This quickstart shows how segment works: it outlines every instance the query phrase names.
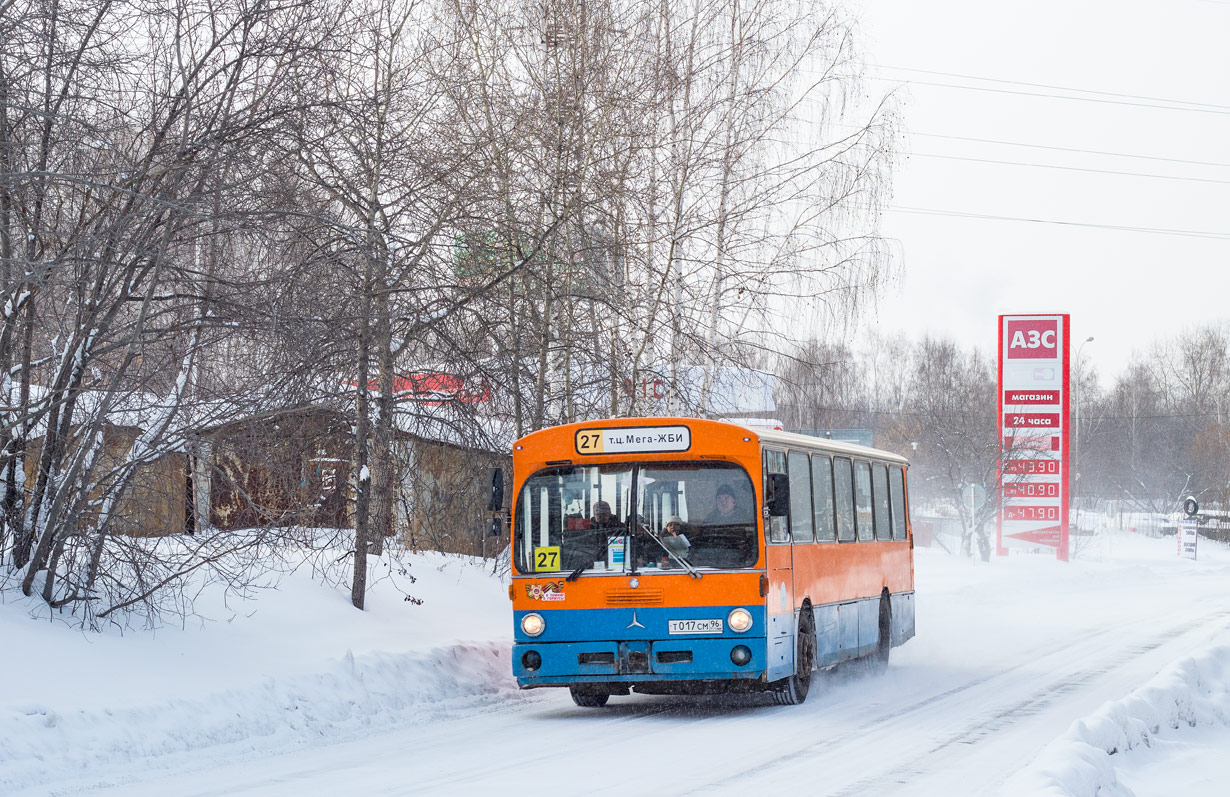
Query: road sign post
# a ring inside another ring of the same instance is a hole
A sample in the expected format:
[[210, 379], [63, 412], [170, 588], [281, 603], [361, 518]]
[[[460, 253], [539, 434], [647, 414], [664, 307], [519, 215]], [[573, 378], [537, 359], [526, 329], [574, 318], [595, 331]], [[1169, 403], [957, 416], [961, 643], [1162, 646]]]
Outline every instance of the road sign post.
[[1184, 503], [1184, 512], [1186, 516], [1178, 522], [1178, 555], [1196, 560], [1199, 522], [1199, 505], [1194, 496], [1189, 496]]
[[985, 488], [981, 485], [971, 483], [966, 485], [962, 491], [962, 499], [965, 506], [969, 509], [970, 514], [971, 524], [974, 520], [974, 513], [984, 505], [986, 501], [987, 495]]

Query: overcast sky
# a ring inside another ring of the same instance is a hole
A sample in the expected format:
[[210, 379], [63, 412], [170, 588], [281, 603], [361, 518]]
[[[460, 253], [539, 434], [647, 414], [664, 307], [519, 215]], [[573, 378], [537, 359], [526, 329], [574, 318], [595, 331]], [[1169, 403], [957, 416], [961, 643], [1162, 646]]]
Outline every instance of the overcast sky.
[[897, 91], [903, 124], [893, 198], [882, 229], [893, 240], [903, 277], [882, 299], [875, 322], [882, 332], [940, 333], [994, 352], [997, 314], [1071, 312], [1073, 348], [1092, 335], [1082, 354], [1107, 386], [1137, 351], [1194, 325], [1230, 318], [1230, 0], [1071, 0], [1012, 4], [979, 0], [845, 0], [860, 20], [864, 52], [872, 66], [869, 92]]

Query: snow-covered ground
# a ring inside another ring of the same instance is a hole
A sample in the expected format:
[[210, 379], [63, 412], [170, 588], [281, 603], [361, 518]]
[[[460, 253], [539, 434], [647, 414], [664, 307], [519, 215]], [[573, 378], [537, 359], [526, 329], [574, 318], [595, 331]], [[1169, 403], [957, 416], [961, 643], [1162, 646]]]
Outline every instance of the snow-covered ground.
[[511, 783], [556, 794], [625, 793], [636, 784], [652, 793], [747, 792], [791, 787], [808, 794], [1223, 794], [1230, 775], [1230, 617], [1230, 549], [1203, 542], [1198, 562], [1177, 558], [1175, 541], [1104, 528], [1067, 565], [1039, 556], [1015, 556], [983, 565], [924, 548], [916, 551], [918, 637], [894, 652], [888, 672], [877, 678], [850, 666], [827, 675], [802, 707], [777, 707], [759, 696], [719, 699], [616, 696], [605, 710], [576, 709], [564, 690], [518, 691], [509, 673], [510, 614], [506, 586], [475, 561], [432, 554], [412, 557], [414, 605], [391, 579], [377, 585], [363, 614], [349, 607], [348, 592], [296, 573], [252, 602], [238, 603], [207, 593], [197, 607], [208, 617], [179, 628], [82, 633], [48, 618], [30, 619], [32, 602], [0, 604], [0, 637], [6, 641], [0, 674], [0, 794], [143, 794], [488, 793]]

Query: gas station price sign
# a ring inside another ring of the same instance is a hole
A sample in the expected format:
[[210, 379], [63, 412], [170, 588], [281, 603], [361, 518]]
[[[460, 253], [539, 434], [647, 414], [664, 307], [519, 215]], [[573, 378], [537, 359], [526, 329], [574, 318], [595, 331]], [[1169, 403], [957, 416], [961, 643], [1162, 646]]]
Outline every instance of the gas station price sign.
[[999, 356], [998, 413], [1001, 444], [999, 474], [1001, 496], [997, 527], [997, 554], [1006, 555], [1010, 549], [1027, 550], [1054, 548], [1059, 559], [1068, 559], [1069, 365], [1069, 314], [1037, 315], [1004, 315], [999, 317]]

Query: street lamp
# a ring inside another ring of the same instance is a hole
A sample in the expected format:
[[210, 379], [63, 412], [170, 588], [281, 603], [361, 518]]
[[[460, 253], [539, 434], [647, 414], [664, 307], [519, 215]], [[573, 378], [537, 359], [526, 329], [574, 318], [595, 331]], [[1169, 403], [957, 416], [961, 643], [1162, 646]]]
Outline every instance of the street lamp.
[[1074, 475], [1073, 484], [1073, 503], [1076, 503], [1076, 495], [1078, 491], [1080, 474], [1079, 469], [1080, 408], [1081, 400], [1081, 354], [1085, 345], [1093, 341], [1095, 337], [1091, 336], [1080, 344], [1075, 358], [1077, 379], [1075, 390], [1075, 419], [1074, 438], [1073, 471]]

